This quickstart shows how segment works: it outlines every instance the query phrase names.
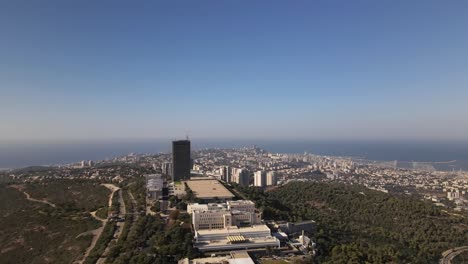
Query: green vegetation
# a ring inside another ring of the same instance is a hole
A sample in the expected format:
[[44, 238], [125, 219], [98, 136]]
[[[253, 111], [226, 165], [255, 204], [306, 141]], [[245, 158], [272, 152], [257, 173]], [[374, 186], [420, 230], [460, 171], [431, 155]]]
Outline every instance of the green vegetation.
[[101, 208], [96, 211], [96, 216], [102, 219], [107, 219], [108, 217], [108, 207], [106, 206]]
[[110, 212], [116, 215], [120, 213], [120, 208], [119, 193], [121, 190], [114, 192], [114, 194], [112, 198], [112, 205], [110, 209]]
[[107, 222], [101, 235], [97, 241], [95, 246], [86, 259], [85, 258], [84, 264], [94, 264], [102, 255], [107, 247], [107, 246], [112, 239], [113, 238], [116, 227], [116, 226], [115, 222]]
[[453, 259], [452, 264], [464, 264], [468, 263], [468, 251], [464, 251], [464, 252], [460, 254]]
[[410, 197], [396, 196], [370, 190], [364, 187], [335, 184], [296, 182], [279, 188], [271, 192], [264, 192], [256, 188], [244, 188], [239, 186], [235, 187], [256, 202], [258, 207], [264, 210], [264, 217], [268, 219], [280, 219], [293, 221], [312, 220], [317, 221], [317, 233], [312, 236], [316, 239], [318, 246], [318, 262], [324, 263], [437, 263], [443, 251], [458, 246], [464, 245], [468, 239], [468, 222], [466, 218], [454, 217], [444, 213], [433, 205]]
[[136, 180], [128, 185], [128, 188], [134, 197], [137, 203], [137, 208], [135, 209], [139, 212], [145, 212], [146, 210], [146, 181], [144, 177], [138, 177]]
[[154, 212], [160, 212], [161, 210], [161, 206], [159, 201], [155, 201], [153, 205], [151, 206], [150, 210]]
[[[178, 211], [172, 214], [172, 218], [168, 223], [158, 215], [127, 215], [120, 239], [111, 247], [107, 256], [106, 263], [113, 263], [118, 264], [129, 263], [133, 264], [158, 263], [175, 263], [180, 259], [187, 257], [196, 257], [197, 253], [194, 251], [192, 242], [193, 236], [190, 228], [190, 224], [185, 224], [190, 221], [188, 214], [182, 214]], [[140, 211], [145, 209], [145, 193], [144, 178], [139, 178], [134, 181], [121, 185], [123, 193], [123, 198], [128, 212]], [[129, 194], [130, 190], [135, 198], [136, 204], [132, 203], [132, 200]]]
[[48, 180], [47, 182], [30, 184], [25, 184], [25, 191], [33, 197], [37, 199], [45, 199], [67, 210], [74, 210], [91, 212], [96, 210], [100, 207], [107, 204], [109, 194], [109, 190], [105, 187], [96, 182], [88, 180]]
[[0, 243], [1, 247], [0, 258], [2, 263], [69, 263], [81, 259], [86, 249], [91, 244], [92, 236], [89, 232], [99, 227], [101, 223], [88, 215], [91, 209], [105, 206], [109, 192], [104, 186], [94, 186], [93, 183], [86, 184], [80, 181], [67, 180], [45, 181], [34, 186], [27, 185], [18, 187], [23, 188], [30, 194], [32, 198], [41, 199], [45, 198], [49, 201], [57, 205], [57, 208], [43, 203], [27, 200], [25, 195], [19, 190], [0, 184], [0, 216]]
[[[92, 264], [96, 262], [104, 253], [107, 247], [113, 238], [117, 227], [116, 222], [108, 221], [105, 226], [101, 235], [97, 241], [95, 246], [86, 259], [84, 264]], [[119, 214], [120, 209], [119, 194], [120, 190], [113, 193], [112, 200], [112, 204], [110, 210], [113, 214]]]
[[113, 263], [117, 264], [124, 263], [136, 263], [140, 264], [153, 263], [175, 263], [180, 259], [186, 257], [196, 257], [197, 255], [193, 248], [192, 242], [193, 236], [189, 226], [183, 225], [181, 226], [179, 220], [169, 227], [158, 215], [154, 216], [148, 215], [142, 217], [134, 224], [125, 240], [120, 240], [111, 250], [108, 257], [108, 263]]

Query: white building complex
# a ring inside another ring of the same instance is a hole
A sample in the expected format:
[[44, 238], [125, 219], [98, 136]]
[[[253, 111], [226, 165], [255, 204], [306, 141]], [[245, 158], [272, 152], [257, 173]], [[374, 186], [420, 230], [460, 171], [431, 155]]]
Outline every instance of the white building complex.
[[255, 204], [251, 201], [243, 200], [238, 201], [227, 201], [226, 203], [194, 204], [189, 204], [187, 208], [188, 213], [192, 215], [192, 223], [195, 230], [210, 229], [221, 229], [233, 226], [241, 226], [241, 227], [261, 224], [261, 213], [255, 208]]
[[189, 204], [187, 210], [192, 216], [192, 222], [195, 232], [195, 246], [201, 251], [212, 251], [257, 248], [262, 248], [268, 246], [275, 247], [279, 247], [280, 243], [279, 240], [272, 236], [270, 230], [266, 225], [262, 224], [261, 217], [261, 213], [255, 208], [255, 204], [252, 201], [244, 200], [238, 201], [228, 201], [225, 203], [213, 204]]

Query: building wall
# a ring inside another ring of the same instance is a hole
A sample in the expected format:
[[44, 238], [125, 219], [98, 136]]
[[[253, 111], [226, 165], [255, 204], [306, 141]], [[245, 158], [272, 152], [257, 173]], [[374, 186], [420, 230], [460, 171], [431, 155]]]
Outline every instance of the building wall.
[[178, 181], [188, 179], [190, 178], [191, 163], [190, 148], [190, 140], [182, 140], [178, 141], [172, 141], [172, 168], [173, 170], [172, 175], [173, 181]]
[[273, 186], [277, 185], [277, 175], [275, 171], [271, 171], [267, 173], [267, 180], [266, 185], [269, 186]]
[[192, 223], [195, 229], [195, 230], [204, 229], [222, 229], [226, 227], [226, 224], [231, 224], [231, 217], [230, 212], [226, 211], [194, 211], [192, 215]]
[[254, 175], [254, 186], [261, 187], [265, 187], [266, 185], [266, 173], [263, 171], [256, 171]]
[[251, 201], [240, 200], [242, 201], [229, 201], [225, 203], [199, 204], [189, 204], [187, 207], [188, 214], [192, 214], [192, 223], [195, 229], [195, 230], [204, 229], [221, 229], [233, 226], [255, 225], [261, 223], [261, 215], [255, 207], [255, 204]]

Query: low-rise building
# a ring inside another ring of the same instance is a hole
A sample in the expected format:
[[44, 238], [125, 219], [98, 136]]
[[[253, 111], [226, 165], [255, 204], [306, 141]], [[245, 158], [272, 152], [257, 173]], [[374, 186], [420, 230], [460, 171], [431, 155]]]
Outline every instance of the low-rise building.
[[225, 203], [196, 204], [188, 204], [187, 209], [188, 213], [192, 215], [192, 223], [195, 230], [208, 229], [221, 229], [233, 226], [249, 226], [259, 224], [261, 223], [261, 213], [255, 208], [255, 204], [251, 201], [242, 200], [240, 201], [229, 201]]

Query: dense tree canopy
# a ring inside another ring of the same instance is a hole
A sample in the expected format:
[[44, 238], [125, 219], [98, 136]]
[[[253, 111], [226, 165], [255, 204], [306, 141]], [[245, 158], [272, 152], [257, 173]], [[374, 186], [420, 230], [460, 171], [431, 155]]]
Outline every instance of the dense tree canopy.
[[468, 221], [463, 216], [457, 217], [443, 212], [431, 204], [411, 197], [396, 196], [380, 192], [370, 190], [364, 187], [335, 184], [304, 182], [297, 182], [288, 184], [273, 191], [265, 192], [253, 187], [248, 188], [236, 187], [257, 203], [257, 206], [264, 210], [264, 217], [268, 219], [281, 219], [293, 221], [308, 220], [316, 220], [318, 232], [314, 235], [318, 245], [319, 261], [329, 263], [436, 263], [443, 251], [456, 246], [464, 245], [468, 239]]

